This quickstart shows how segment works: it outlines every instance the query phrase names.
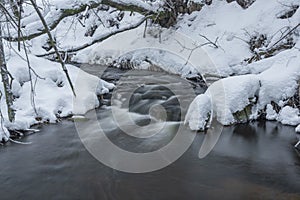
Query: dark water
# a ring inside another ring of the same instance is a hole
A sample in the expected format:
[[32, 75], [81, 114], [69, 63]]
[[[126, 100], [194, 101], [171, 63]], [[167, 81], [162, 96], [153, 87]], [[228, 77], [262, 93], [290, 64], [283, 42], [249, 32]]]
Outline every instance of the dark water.
[[[180, 159], [166, 168], [154, 172], [143, 174], [131, 174], [116, 171], [102, 164], [89, 154], [81, 142], [73, 122], [65, 120], [60, 123], [52, 125], [42, 125], [38, 127], [41, 131], [36, 134], [25, 137], [22, 141], [31, 141], [31, 145], [19, 145], [10, 143], [0, 147], [0, 199], [85, 199], [148, 200], [215, 199], [300, 199], [300, 155], [292, 146], [297, 142], [293, 127], [284, 126], [274, 122], [258, 122], [224, 128], [223, 132], [216, 146], [210, 154], [204, 159], [198, 159], [199, 149], [205, 136], [198, 133], [193, 143]], [[164, 134], [157, 140], [146, 139], [136, 144], [123, 133], [116, 128], [106, 133], [112, 141], [122, 147], [130, 149], [137, 146], [141, 150], [148, 150], [163, 145], [173, 137], [172, 131]], [[110, 108], [97, 109], [98, 121], [108, 120], [110, 115]], [[141, 126], [148, 124], [147, 117], [140, 115], [139, 122]]]

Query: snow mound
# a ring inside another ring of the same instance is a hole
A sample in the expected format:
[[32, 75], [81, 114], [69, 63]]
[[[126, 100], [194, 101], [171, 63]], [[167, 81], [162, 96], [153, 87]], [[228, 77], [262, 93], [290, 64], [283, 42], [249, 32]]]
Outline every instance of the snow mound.
[[[298, 85], [300, 78], [300, 63], [299, 65], [300, 56], [300, 52], [294, 53], [298, 50], [289, 50], [291, 56], [288, 62], [276, 63], [267, 70], [257, 75], [243, 75], [221, 79], [210, 86], [205, 94], [206, 96], [210, 97], [213, 106], [213, 110], [217, 117], [218, 121], [225, 125], [229, 125], [238, 122], [241, 117], [248, 118], [246, 120], [257, 119], [261, 113], [266, 111], [266, 118], [270, 120], [275, 120], [275, 119], [284, 124], [297, 126], [300, 122], [299, 110], [285, 105], [288, 99], [294, 96], [297, 91]], [[188, 113], [186, 117], [186, 123], [189, 124], [191, 129], [203, 129], [206, 125], [200, 122], [201, 126], [195, 126], [195, 119], [203, 119], [207, 114], [210, 105], [205, 102], [209, 101], [201, 97], [197, 97], [191, 105]], [[282, 108], [278, 115], [270, 104], [275, 103]], [[198, 109], [195, 109], [195, 105], [200, 105]]]
[[276, 120], [278, 116], [278, 115], [271, 104], [268, 104], [266, 110], [266, 115], [267, 113], [266, 118], [266, 119], [271, 120]]
[[297, 133], [300, 133], [300, 125], [298, 125], [295, 130]]
[[299, 124], [300, 122], [299, 110], [297, 108], [293, 108], [289, 106], [285, 106], [280, 112], [278, 118], [276, 119], [282, 123], [282, 124], [295, 126]]
[[[7, 62], [8, 69], [14, 79], [12, 83], [12, 91], [15, 98], [13, 106], [16, 112], [15, 121], [14, 123], [9, 123], [6, 115], [7, 111], [5, 100], [5, 98], [1, 98], [1, 110], [4, 116], [4, 122], [0, 131], [0, 136], [6, 140], [8, 139], [9, 133], [6, 128], [12, 129], [23, 130], [27, 129], [34, 124], [47, 122], [48, 123], [53, 123], [57, 122], [59, 118], [67, 117], [74, 114], [83, 115], [89, 110], [93, 109], [99, 106], [98, 95], [104, 94], [114, 87], [114, 85], [104, 81], [95, 76], [91, 75], [72, 65], [67, 65], [68, 72], [75, 88], [76, 97], [74, 97], [69, 84], [60, 64], [41, 58], [39, 58], [29, 54], [30, 67], [35, 71], [29, 72], [25, 57], [24, 52], [21, 52], [21, 57], [8, 49], [4, 49], [9, 58]], [[4, 94], [2, 85], [0, 91]], [[29, 80], [31, 76], [32, 81]]]
[[[243, 61], [253, 56], [258, 49], [250, 50], [249, 40], [259, 34], [266, 35], [266, 49], [271, 48], [282, 36], [282, 32], [287, 31], [294, 27], [299, 23], [300, 15], [300, 9], [298, 9], [294, 15], [286, 19], [282, 19], [278, 17], [280, 13], [288, 12], [292, 5], [299, 5], [299, 0], [286, 0], [276, 1], [256, 0], [249, 8], [244, 9], [235, 2], [229, 3], [223, 1], [213, 0], [211, 6], [204, 6], [201, 11], [192, 13], [191, 15], [186, 15], [177, 23], [178, 31], [189, 36], [203, 44], [208, 41], [202, 36], [205, 36], [212, 41], [216, 41], [219, 48], [215, 48], [211, 45], [204, 45], [203, 48], [213, 60], [215, 65], [223, 76], [237, 75], [238, 74], [259, 73], [271, 67], [272, 63], [268, 63], [264, 65], [258, 64], [249, 64]], [[296, 35], [293, 39], [296, 44], [299, 39]], [[288, 55], [286, 59], [291, 58]], [[264, 62], [265, 58], [260, 61]]]
[[[191, 129], [194, 130], [204, 130], [205, 127], [210, 117], [211, 107], [211, 101], [210, 97], [206, 94], [202, 94], [198, 96], [197, 96], [193, 102], [191, 103], [184, 122], [186, 124], [188, 123]], [[200, 115], [198, 114], [201, 113]]]
[[[260, 87], [259, 79], [254, 75], [242, 75], [244, 76], [231, 77], [218, 81], [212, 84], [208, 89], [204, 95], [200, 95], [194, 100], [189, 108], [188, 112], [186, 116], [185, 123], [189, 125], [192, 130], [204, 130], [206, 123], [204, 123], [208, 115], [211, 115], [211, 104], [207, 102], [212, 102], [213, 112], [216, 113], [217, 119], [220, 122], [224, 125], [229, 125], [236, 122], [233, 114], [239, 111], [241, 111], [247, 106], [252, 104], [256, 99], [259, 92], [259, 85]], [[196, 119], [199, 119], [200, 122], [196, 123]]]

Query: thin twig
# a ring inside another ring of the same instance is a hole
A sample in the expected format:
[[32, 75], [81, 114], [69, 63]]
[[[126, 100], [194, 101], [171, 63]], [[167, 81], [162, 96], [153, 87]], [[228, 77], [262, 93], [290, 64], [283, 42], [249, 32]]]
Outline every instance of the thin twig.
[[296, 30], [300, 25], [300, 23], [297, 24], [299, 25], [297, 25], [293, 28], [286, 34], [282, 37], [275, 43], [273, 44], [271, 48], [273, 48], [275, 46], [288, 36]]
[[42, 14], [36, 4], [35, 0], [30, 0], [33, 5], [33, 6], [37, 13], [43, 25], [48, 36], [52, 47], [54, 48], [55, 52], [56, 55], [67, 78], [69, 84], [74, 96], [76, 96], [75, 90], [72, 82], [67, 69], [64, 62], [63, 61], [60, 54], [58, 49], [56, 45], [55, 44], [54, 40], [47, 24]]
[[201, 34], [198, 35], [202, 37], [205, 39], [216, 48], [218, 48], [220, 47], [216, 44], [219, 38], [217, 37], [215, 41], [216, 42], [213, 42], [205, 36]]

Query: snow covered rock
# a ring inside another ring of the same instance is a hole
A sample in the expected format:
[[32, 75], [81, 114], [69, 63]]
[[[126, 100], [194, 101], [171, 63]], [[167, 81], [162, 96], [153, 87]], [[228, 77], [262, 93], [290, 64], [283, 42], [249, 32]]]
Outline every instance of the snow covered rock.
[[268, 104], [266, 110], [266, 119], [271, 120], [276, 120], [278, 116], [278, 115], [271, 104]]
[[289, 106], [285, 106], [280, 112], [277, 120], [281, 122], [282, 124], [295, 126], [299, 124], [300, 124], [300, 120], [299, 111], [297, 108], [293, 108]]
[[295, 131], [298, 133], [300, 133], [300, 124], [296, 127]]
[[[216, 114], [218, 121], [225, 125], [229, 125], [238, 122], [244, 122], [239, 118], [257, 119], [260, 113], [266, 109], [267, 114], [266, 118], [270, 120], [275, 120], [275, 119], [284, 124], [297, 126], [300, 122], [299, 110], [286, 105], [288, 99], [294, 96], [297, 91], [298, 85], [300, 78], [300, 66], [299, 62], [300, 54], [298, 50], [290, 50], [290, 55], [292, 55], [288, 61], [284, 60], [275, 63], [268, 69], [257, 75], [243, 75], [221, 79], [210, 86], [205, 94], [211, 98], [214, 112]], [[190, 108], [194, 112], [188, 112], [186, 119], [186, 124], [191, 120], [191, 124], [195, 124], [194, 119], [198, 118], [203, 118], [207, 111], [207, 108], [200, 107], [200, 109], [195, 109], [196, 102]], [[273, 102], [282, 108], [278, 115], [270, 104]], [[197, 105], [201, 105], [204, 103], [202, 98], [196, 98], [195, 101], [199, 101]], [[203, 129], [203, 127], [198, 127], [199, 129]], [[195, 126], [190, 127], [195, 129]]]
[[[185, 119], [185, 124], [189, 124], [189, 126], [191, 129], [192, 130], [204, 130], [209, 120], [211, 113], [211, 100], [209, 96], [205, 94], [200, 94], [202, 95], [197, 96], [190, 106]], [[200, 112], [200, 116], [199, 114]]]
[[[194, 129], [203, 130], [206, 124], [204, 123], [207, 119], [207, 115], [208, 117], [211, 113], [210, 114], [211, 107], [219, 122], [220, 122], [224, 125], [229, 125], [238, 122], [234, 114], [240, 111], [242, 111], [248, 106], [253, 104], [256, 99], [256, 95], [258, 95], [260, 86], [259, 79], [254, 75], [245, 75], [241, 76], [233, 77], [226, 78], [216, 82], [209, 87], [207, 91], [204, 95], [200, 95], [194, 100], [189, 108], [188, 112], [185, 119], [185, 123], [189, 125], [191, 129], [196, 130]], [[247, 113], [247, 117], [251, 118], [250, 117], [251, 113]], [[195, 120], [197, 119], [201, 121], [197, 123]], [[196, 108], [197, 104], [200, 107]], [[212, 102], [211, 104], [207, 102]]]
[[10, 134], [6, 127], [2, 126], [1, 125], [0, 132], [0, 138], [2, 141], [1, 140], [0, 142], [4, 141], [2, 142], [4, 142], [8, 141]]

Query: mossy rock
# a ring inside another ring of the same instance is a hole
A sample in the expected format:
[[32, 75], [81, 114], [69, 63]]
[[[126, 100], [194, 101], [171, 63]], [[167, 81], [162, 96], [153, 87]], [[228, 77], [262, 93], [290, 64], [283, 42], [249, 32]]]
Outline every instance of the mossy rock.
[[250, 117], [250, 116], [252, 113], [252, 109], [253, 105], [249, 104], [249, 105], [245, 107], [242, 111], [238, 111], [234, 113], [233, 114], [233, 115], [235, 119], [238, 123], [244, 123], [249, 121]]

